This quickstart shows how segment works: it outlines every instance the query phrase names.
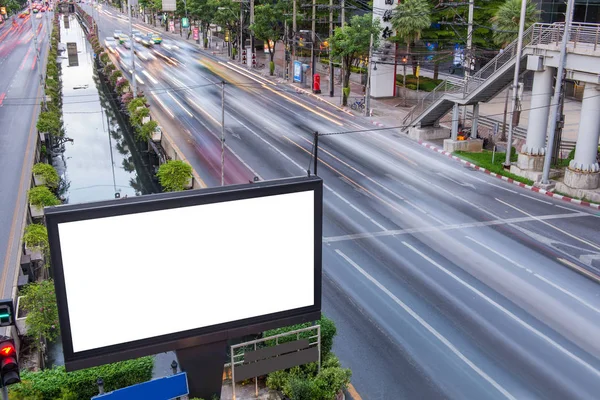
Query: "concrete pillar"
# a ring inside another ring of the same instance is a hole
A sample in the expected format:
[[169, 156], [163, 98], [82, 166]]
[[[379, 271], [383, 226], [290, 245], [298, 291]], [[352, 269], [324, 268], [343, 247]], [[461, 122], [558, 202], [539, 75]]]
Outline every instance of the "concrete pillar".
[[579, 124], [579, 128], [574, 158], [570, 163], [569, 168], [576, 171], [587, 172], [597, 172], [600, 170], [599, 165], [596, 159], [599, 139], [600, 135], [600, 98], [599, 85], [587, 83], [586, 82], [583, 95]]
[[458, 134], [459, 116], [459, 106], [456, 102], [453, 107], [452, 115], [451, 134], [451, 139], [456, 142]]
[[535, 72], [534, 75], [530, 109], [526, 141], [525, 145], [521, 150], [522, 153], [530, 155], [544, 155], [546, 150], [546, 141], [549, 113], [549, 108], [553, 91], [552, 86], [555, 69], [547, 66], [544, 70]]
[[475, 138], [474, 139], [478, 137], [477, 132], [478, 132], [478, 128], [479, 108], [479, 103], [477, 103], [473, 105], [473, 116], [472, 123], [471, 138]]

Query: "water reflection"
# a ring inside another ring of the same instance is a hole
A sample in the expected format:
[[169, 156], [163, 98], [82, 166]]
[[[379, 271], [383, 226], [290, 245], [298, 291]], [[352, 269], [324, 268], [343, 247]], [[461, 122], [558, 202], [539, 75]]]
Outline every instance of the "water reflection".
[[150, 172], [146, 170], [147, 163], [142, 162], [139, 154], [132, 154], [129, 143], [135, 146], [127, 133], [123, 131], [107, 97], [107, 93], [103, 91], [100, 79], [94, 66], [93, 50], [85, 38], [85, 34], [74, 15], [69, 15], [67, 27], [65, 27], [65, 19], [61, 17], [61, 43], [77, 43], [77, 63], [69, 62], [65, 52], [61, 60], [63, 91], [63, 109], [65, 129], [65, 136], [71, 138], [74, 142], [59, 146], [58, 153], [54, 155], [53, 163], [67, 183], [64, 189], [64, 197], [68, 203], [76, 203], [110, 199], [117, 197], [135, 196], [149, 193], [155, 191]]

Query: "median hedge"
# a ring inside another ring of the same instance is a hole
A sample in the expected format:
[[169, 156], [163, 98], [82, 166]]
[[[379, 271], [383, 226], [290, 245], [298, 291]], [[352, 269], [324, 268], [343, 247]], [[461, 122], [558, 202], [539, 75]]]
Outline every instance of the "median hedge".
[[24, 399], [31, 400], [53, 400], [63, 397], [65, 390], [76, 399], [89, 399], [98, 394], [97, 380], [100, 376], [104, 381], [104, 387], [107, 392], [150, 380], [152, 378], [153, 362], [153, 357], [146, 357], [138, 359], [126, 361], [73, 372], [67, 373], [63, 366], [36, 372], [21, 371], [21, 383], [10, 386], [9, 390], [10, 400], [17, 400]]

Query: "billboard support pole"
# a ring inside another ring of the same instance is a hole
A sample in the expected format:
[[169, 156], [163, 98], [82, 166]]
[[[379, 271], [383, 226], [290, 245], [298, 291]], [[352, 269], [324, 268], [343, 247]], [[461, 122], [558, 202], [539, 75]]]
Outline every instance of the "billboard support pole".
[[314, 154], [314, 175], [317, 176], [318, 156], [318, 141], [319, 135], [318, 131], [315, 131], [314, 136], [314, 145], [315, 149]]
[[181, 371], [187, 373], [189, 388], [189, 398], [196, 397], [210, 399], [215, 395], [220, 397], [222, 385], [224, 366], [227, 360], [227, 341], [219, 341], [213, 343], [177, 350], [176, 353]]

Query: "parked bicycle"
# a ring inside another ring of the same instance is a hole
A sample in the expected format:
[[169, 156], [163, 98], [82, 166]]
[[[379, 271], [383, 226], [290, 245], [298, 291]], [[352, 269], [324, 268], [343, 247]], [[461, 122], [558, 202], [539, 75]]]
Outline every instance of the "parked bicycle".
[[356, 110], [363, 112], [364, 112], [365, 108], [365, 100], [364, 98], [356, 101], [352, 104], [351, 105], [351, 109]]

